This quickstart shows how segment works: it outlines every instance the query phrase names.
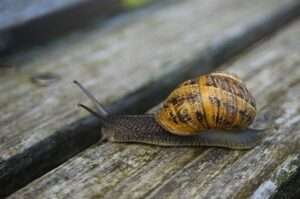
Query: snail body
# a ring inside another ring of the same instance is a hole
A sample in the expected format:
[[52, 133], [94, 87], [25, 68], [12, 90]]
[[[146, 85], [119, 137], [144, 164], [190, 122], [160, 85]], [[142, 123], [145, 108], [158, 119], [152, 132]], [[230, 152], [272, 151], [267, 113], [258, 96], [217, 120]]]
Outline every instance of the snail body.
[[80, 84], [76, 81], [74, 81], [81, 89], [96, 105], [97, 111], [94, 111], [87, 107], [81, 104], [79, 105], [98, 117], [103, 126], [102, 132], [105, 139], [114, 142], [130, 142], [152, 144], [166, 146], [213, 146], [240, 149], [246, 149], [254, 147], [260, 140], [262, 136], [261, 130], [247, 128], [255, 119], [256, 111], [255, 100], [242, 81], [235, 75], [223, 72], [216, 72], [211, 74], [203, 75], [194, 79], [185, 81], [174, 90], [170, 94], [163, 103], [160, 109], [155, 114], [133, 115], [108, 115], [104, 107]]

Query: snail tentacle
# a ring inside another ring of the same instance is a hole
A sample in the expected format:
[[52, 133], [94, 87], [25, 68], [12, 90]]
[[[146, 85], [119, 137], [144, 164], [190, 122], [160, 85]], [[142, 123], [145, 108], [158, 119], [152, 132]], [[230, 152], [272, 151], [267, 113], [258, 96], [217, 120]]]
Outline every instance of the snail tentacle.
[[108, 114], [108, 113], [104, 106], [96, 99], [94, 95], [81, 84], [76, 80], [74, 80], [73, 83], [77, 85], [81, 90], [93, 103], [96, 107], [98, 113], [102, 115], [103, 116], [107, 116]]
[[78, 106], [84, 109], [90, 113], [98, 119], [105, 129], [106, 128], [110, 128], [118, 131], [122, 131], [127, 128], [126, 127], [118, 126], [113, 123], [111, 119], [111, 117], [105, 117], [103, 116], [99, 113], [86, 106], [83, 104], [78, 104]]
[[103, 115], [98, 112], [95, 111], [83, 104], [80, 104], [79, 102], [78, 106], [84, 109], [96, 117], [97, 117], [97, 118], [103, 126], [109, 126], [109, 123]]

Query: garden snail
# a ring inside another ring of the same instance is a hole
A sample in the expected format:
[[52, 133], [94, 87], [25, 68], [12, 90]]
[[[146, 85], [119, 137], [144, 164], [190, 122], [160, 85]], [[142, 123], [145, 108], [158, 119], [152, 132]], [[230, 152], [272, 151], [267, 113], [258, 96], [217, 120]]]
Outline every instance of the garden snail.
[[84, 105], [80, 104], [79, 105], [97, 117], [103, 126], [102, 132], [105, 139], [114, 142], [131, 142], [151, 144], [166, 146], [213, 146], [237, 149], [246, 149], [254, 147], [260, 140], [262, 136], [261, 130], [248, 128], [255, 118], [256, 112], [256, 108], [255, 101], [243, 82], [236, 76], [232, 74], [224, 72], [214, 72], [182, 83], [167, 97], [159, 111], [153, 114], [135, 115], [108, 115], [104, 107], [97, 101], [93, 95], [78, 82], [74, 81], [89, 98], [93, 101], [96, 106], [97, 111], [94, 111]]

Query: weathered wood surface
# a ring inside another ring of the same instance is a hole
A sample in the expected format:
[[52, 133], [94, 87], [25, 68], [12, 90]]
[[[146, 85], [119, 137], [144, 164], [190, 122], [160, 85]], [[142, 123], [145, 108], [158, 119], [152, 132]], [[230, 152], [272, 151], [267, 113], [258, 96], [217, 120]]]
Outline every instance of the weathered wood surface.
[[[139, 91], [143, 95], [136, 95], [125, 98], [125, 104], [112, 106], [114, 112], [146, 105], [141, 96], [155, 96], [162, 88], [166, 88], [164, 93], [184, 78], [193, 76], [197, 73], [212, 70], [216, 65], [237, 54], [246, 47], [290, 21], [299, 15], [299, 1], [293, 0], [283, 2], [279, 0], [267, 1], [243, 2], [236, 0], [200, 2], [196, 0], [190, 0], [173, 4], [162, 8], [151, 7], [143, 11], [127, 15], [121, 20], [116, 20], [105, 27], [99, 25], [49, 44], [7, 58], [4, 62], [14, 67], [1, 69], [1, 91], [6, 94], [0, 96], [1, 111], [0, 150], [0, 176], [1, 194], [5, 195], [28, 182], [59, 164], [96, 141], [101, 136], [97, 130], [99, 126], [94, 118], [89, 117], [79, 121], [77, 119], [88, 116], [85, 112], [81, 112], [75, 107], [78, 102], [87, 99], [71, 83], [74, 78], [80, 80], [94, 93], [100, 101], [111, 102], [145, 85], [149, 92]], [[160, 154], [161, 148], [143, 146], [132, 155], [128, 156], [121, 156], [123, 150], [127, 151], [127, 145], [110, 145], [105, 144], [100, 151], [115, 154], [110, 164], [122, 158], [147, 163], [152, 154]], [[180, 149], [165, 149], [173, 154], [189, 152], [180, 159], [181, 163], [188, 162], [203, 149], [188, 150], [180, 152]], [[50, 79], [42, 80], [42, 74], [47, 74]], [[136, 155], [140, 156], [140, 160], [134, 160]], [[110, 157], [105, 155], [98, 160]], [[160, 82], [152, 83], [161, 78]], [[170, 168], [173, 172], [177, 168]], [[156, 100], [149, 102], [148, 106]], [[117, 161], [115, 169], [119, 166]], [[295, 6], [289, 7], [290, 3]]]
[[[51, 32], [57, 32], [61, 29], [67, 30], [70, 25], [68, 24], [75, 24], [72, 22], [66, 23], [66, 18], [70, 18], [71, 16], [75, 16], [84, 18], [83, 12], [85, 13], [87, 6], [91, 8], [91, 4], [95, 7], [97, 7], [97, 4], [92, 0], [85, 1], [81, 0], [67, 0], [63, 1], [57, 0], [28, 0], [24, 1], [14, 0], [2, 0], [0, 3], [0, 52], [4, 51], [13, 46], [20, 46], [21, 41], [26, 41], [30, 40], [32, 43], [32, 36], [36, 39], [42, 35], [48, 34]], [[55, 15], [57, 15], [56, 22], [52, 24], [52, 29], [45, 29], [46, 26], [49, 25], [49, 17], [51, 16], [53, 21]], [[27, 27], [23, 30], [21, 27], [30, 23], [36, 23], [37, 26], [33, 26]], [[35, 34], [38, 28], [41, 30], [44, 28], [44, 33], [43, 31], [39, 31], [39, 34]], [[76, 8], [81, 7], [82, 11], [79, 12]], [[41, 19], [45, 20], [41, 23], [38, 23]], [[67, 10], [69, 11], [69, 14], [65, 15]], [[98, 3], [98, 9], [100, 8], [100, 4]], [[53, 26], [57, 27], [53, 31]], [[64, 24], [64, 27], [58, 25]], [[32, 34], [25, 34], [29, 32]], [[82, 20], [76, 20], [77, 22]], [[32, 31], [33, 28], [36, 31]], [[104, 6], [107, 7], [107, 4]], [[73, 12], [71, 15], [70, 12]]]
[[266, 135], [261, 144], [251, 150], [245, 151], [230, 150], [219, 148], [171, 148], [132, 144], [101, 143], [94, 145], [14, 194], [9, 198], [138, 198], [243, 198], [247, 197], [258, 198], [268, 198], [274, 194], [280, 185], [286, 181], [300, 166], [299, 156], [300, 144], [300, 52], [300, 20], [268, 40], [222, 69], [236, 73], [243, 78], [257, 100], [258, 108], [258, 114], [254, 127], [267, 127]]
[[[107, 6], [107, 2], [110, 2], [110, 5], [116, 4], [114, 5], [119, 8], [124, 7], [131, 7], [135, 5], [129, 0], [117, 0], [101, 1], [101, 4], [96, 2], [95, 0], [66, 0], [62, 1], [58, 0], [29, 0], [25, 1], [13, 0], [1, 0], [0, 5], [0, 32], [9, 29], [22, 25], [29, 22], [51, 14], [56, 13], [63, 10], [80, 6], [83, 10], [87, 4], [90, 9], [89, 12], [93, 12], [93, 10], [90, 6], [92, 5], [97, 7], [98, 11], [105, 12], [104, 8], [103, 6]], [[141, 0], [139, 5], [150, 1]]]
[[7, 53], [14, 49], [26, 46], [31, 46], [36, 45], [42, 42], [66, 33], [76, 29], [82, 28], [88, 24], [90, 24], [94, 21], [100, 21], [122, 12], [127, 11], [131, 8], [141, 7], [141, 6], [152, 2], [152, 0], [138, 0], [139, 4], [135, 3], [131, 0], [104, 0], [100, 1], [94, 0], [28, 0], [24, 1], [14, 0], [2, 0], [0, 3], [0, 53]]
[[80, 0], [72, 0], [58, 1], [38, 0], [21, 1], [15, 0], [2, 0], [0, 4], [0, 31], [4, 29], [10, 28], [27, 22], [34, 19], [48, 14], [55, 11], [66, 8], [67, 7], [72, 6], [84, 1]]
[[[286, 198], [299, 198], [300, 194], [300, 188], [299, 190], [300, 185], [299, 181], [300, 169], [300, 157], [299, 152], [295, 154], [288, 155], [285, 159], [269, 176], [264, 182], [263, 181], [251, 196], [252, 199], [259, 198], [279, 198], [277, 199]], [[293, 178], [298, 178], [297, 181]], [[288, 184], [293, 183], [292, 186]], [[286, 190], [291, 189], [288, 191]]]

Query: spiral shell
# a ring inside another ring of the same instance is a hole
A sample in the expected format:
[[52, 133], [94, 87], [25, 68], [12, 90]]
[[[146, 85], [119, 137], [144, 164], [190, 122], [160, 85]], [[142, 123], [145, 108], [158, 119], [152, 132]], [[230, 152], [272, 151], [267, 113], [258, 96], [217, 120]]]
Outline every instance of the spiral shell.
[[235, 75], [224, 72], [215, 72], [210, 74], [204, 75], [194, 79], [185, 81], [176, 88], [167, 98], [163, 104], [162, 108], [156, 113], [155, 118], [156, 120], [163, 128], [172, 133], [180, 135], [190, 135], [195, 134], [207, 129], [222, 129], [226, 130], [247, 128], [254, 120], [256, 113], [256, 106], [255, 101], [243, 82]]

